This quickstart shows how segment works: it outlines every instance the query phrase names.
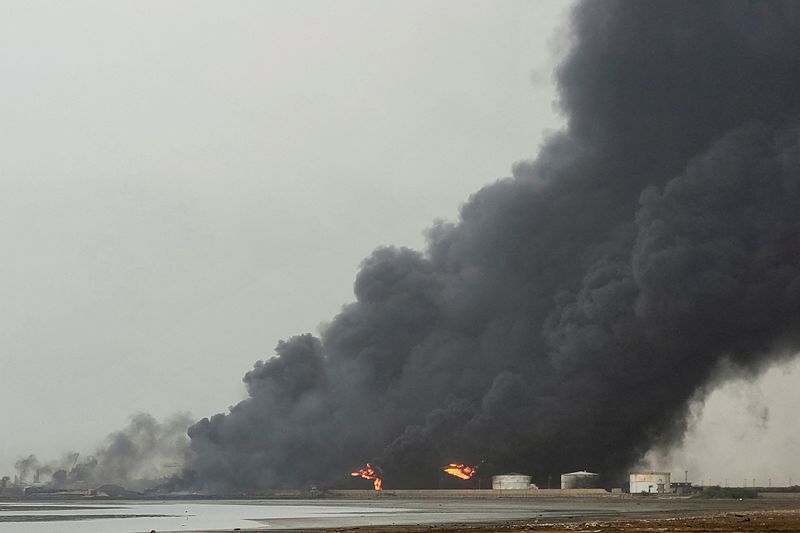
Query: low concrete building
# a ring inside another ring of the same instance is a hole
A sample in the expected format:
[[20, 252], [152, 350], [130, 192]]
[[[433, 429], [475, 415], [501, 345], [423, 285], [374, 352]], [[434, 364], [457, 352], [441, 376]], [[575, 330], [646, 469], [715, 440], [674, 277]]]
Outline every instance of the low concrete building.
[[646, 471], [644, 472], [634, 472], [630, 473], [630, 486], [629, 491], [631, 494], [646, 493], [663, 494], [672, 492], [670, 481], [670, 472], [665, 472]]
[[701, 492], [701, 487], [694, 487], [691, 482], [685, 481], [683, 482], [671, 482], [671, 489], [674, 494], [681, 495], [688, 495], [695, 494]]

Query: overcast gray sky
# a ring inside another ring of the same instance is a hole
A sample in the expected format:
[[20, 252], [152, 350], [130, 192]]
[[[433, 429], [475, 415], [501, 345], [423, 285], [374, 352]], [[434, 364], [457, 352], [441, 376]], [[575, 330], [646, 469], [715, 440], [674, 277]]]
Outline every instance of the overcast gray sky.
[[0, 418], [3, 422], [2, 473], [21, 453], [56, 455], [68, 448], [86, 450], [139, 409], [161, 416], [182, 409], [201, 417], [223, 410], [243, 397], [242, 375], [256, 359], [268, 357], [279, 339], [315, 329], [352, 298], [352, 283], [360, 260], [381, 243], [422, 246], [422, 233], [435, 217], [455, 218], [459, 204], [484, 183], [509, 174], [512, 162], [535, 154], [543, 132], [562, 123], [553, 110], [551, 38], [568, 4], [561, 2], [235, 2], [25, 2], [0, 4], [0, 121], [0, 236], [4, 258], [0, 267], [2, 363], [0, 378]]
[[[316, 329], [352, 297], [352, 282], [360, 260], [381, 243], [421, 247], [424, 229], [436, 218], [455, 219], [459, 204], [482, 185], [509, 174], [512, 162], [534, 156], [544, 132], [560, 127], [551, 77], [568, 2], [325, 2], [32, 2], [26, 0], [0, 3], [0, 237], [4, 259], [0, 264], [0, 363], [0, 418], [3, 428], [0, 473], [11, 472], [14, 459], [29, 452], [52, 458], [68, 450], [89, 451], [105, 434], [124, 425], [130, 414], [144, 410], [159, 417], [185, 410], [200, 418], [224, 410], [244, 396], [241, 377], [256, 359], [268, 357], [279, 338]], [[719, 410], [706, 409], [706, 422], [737, 406], [738, 391], [722, 391]], [[795, 405], [800, 397], [793, 386], [767, 398], [774, 405]], [[774, 406], [770, 412], [786, 438], [785, 412]], [[799, 369], [786, 367], [796, 383]]]

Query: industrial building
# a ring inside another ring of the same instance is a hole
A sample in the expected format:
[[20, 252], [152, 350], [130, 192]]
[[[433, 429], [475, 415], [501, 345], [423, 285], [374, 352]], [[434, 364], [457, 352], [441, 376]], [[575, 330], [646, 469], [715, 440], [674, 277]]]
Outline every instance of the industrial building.
[[599, 474], [585, 471], [575, 471], [577, 472], [566, 473], [561, 475], [561, 489], [573, 489], [596, 488], [600, 488], [600, 478]]
[[658, 472], [648, 471], [646, 472], [634, 472], [630, 473], [630, 486], [629, 490], [631, 494], [644, 493], [652, 493], [663, 494], [672, 492], [670, 481], [670, 472]]
[[531, 483], [532, 476], [516, 473], [505, 474], [492, 476], [492, 489], [508, 489], [515, 490], [537, 488], [536, 486]]

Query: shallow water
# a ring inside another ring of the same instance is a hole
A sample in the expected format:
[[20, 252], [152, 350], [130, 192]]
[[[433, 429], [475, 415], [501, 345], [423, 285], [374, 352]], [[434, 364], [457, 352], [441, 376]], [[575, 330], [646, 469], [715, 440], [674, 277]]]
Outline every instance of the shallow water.
[[284, 523], [296, 519], [312, 520], [324, 523], [328, 519], [364, 518], [372, 515], [400, 512], [405, 510], [388, 507], [365, 507], [349, 505], [330, 505], [300, 504], [284, 502], [209, 502], [188, 501], [184, 502], [117, 502], [105, 504], [76, 502], [7, 504], [0, 505], [0, 533], [61, 533], [66, 531], [78, 533], [125, 533], [159, 531], [231, 530], [235, 528], [249, 529], [270, 527], [268, 522], [274, 520]]
[[550, 519], [561, 517], [604, 516], [620, 512], [614, 505], [569, 501], [535, 501], [466, 500], [458, 501], [425, 499], [421, 500], [371, 501], [338, 501], [334, 500], [288, 501], [241, 500], [231, 501], [119, 501], [99, 503], [95, 501], [0, 503], [0, 533], [129, 533], [148, 532], [231, 531], [237, 528], [244, 530], [343, 528], [362, 526], [403, 525], [479, 522], [495, 522], [507, 520]]

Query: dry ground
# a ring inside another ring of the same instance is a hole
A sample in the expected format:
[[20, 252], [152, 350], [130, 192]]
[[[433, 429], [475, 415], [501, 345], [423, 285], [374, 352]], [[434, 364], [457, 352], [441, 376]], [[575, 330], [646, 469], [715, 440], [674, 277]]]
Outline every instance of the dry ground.
[[473, 525], [465, 526], [428, 526], [388, 528], [359, 528], [335, 530], [339, 532], [366, 533], [386, 533], [390, 531], [408, 533], [525, 533], [533, 532], [544, 533], [645, 533], [661, 532], [690, 533], [700, 532], [733, 533], [765, 532], [794, 533], [800, 532], [800, 513], [783, 511], [770, 512], [734, 513], [713, 516], [649, 519], [598, 520], [574, 523], [531, 522], [526, 524]]
[[[576, 521], [561, 521], [533, 520], [525, 522], [509, 522], [498, 524], [443, 525], [382, 528], [367, 527], [333, 530], [329, 533], [531, 533], [643, 533], [664, 532], [687, 533], [703, 532], [726, 533], [753, 533], [760, 532], [796, 533], [800, 532], [800, 502], [795, 501], [792, 505], [782, 501], [775, 506], [780, 509], [769, 510], [765, 509], [721, 512], [707, 512], [692, 516], [671, 516], [637, 517], [630, 516], [611, 519]], [[763, 501], [758, 507], [769, 507]]]

